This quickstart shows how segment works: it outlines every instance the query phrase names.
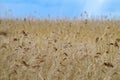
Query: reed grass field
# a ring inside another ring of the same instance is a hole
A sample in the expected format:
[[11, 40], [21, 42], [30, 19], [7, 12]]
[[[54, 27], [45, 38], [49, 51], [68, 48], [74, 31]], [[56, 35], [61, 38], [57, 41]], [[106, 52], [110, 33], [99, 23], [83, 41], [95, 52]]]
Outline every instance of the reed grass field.
[[120, 80], [120, 21], [118, 20], [63, 20], [32, 20], [26, 19], [22, 20], [2, 19], [0, 21], [0, 80]]

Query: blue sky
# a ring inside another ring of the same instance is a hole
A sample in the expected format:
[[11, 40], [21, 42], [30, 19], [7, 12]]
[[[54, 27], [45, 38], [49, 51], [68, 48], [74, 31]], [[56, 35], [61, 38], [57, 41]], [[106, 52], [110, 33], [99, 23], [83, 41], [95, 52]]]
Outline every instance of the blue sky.
[[54, 18], [59, 17], [57, 18], [66, 17], [71, 18], [75, 16], [78, 17], [83, 13], [86, 11], [89, 15], [89, 16], [93, 15], [91, 16], [102, 15], [110, 15], [112, 14], [114, 16], [120, 16], [120, 0], [0, 0], [0, 17], [8, 17], [6, 18], [10, 17], [21, 18], [28, 17], [43, 18], [47, 18], [48, 16], [49, 15]]

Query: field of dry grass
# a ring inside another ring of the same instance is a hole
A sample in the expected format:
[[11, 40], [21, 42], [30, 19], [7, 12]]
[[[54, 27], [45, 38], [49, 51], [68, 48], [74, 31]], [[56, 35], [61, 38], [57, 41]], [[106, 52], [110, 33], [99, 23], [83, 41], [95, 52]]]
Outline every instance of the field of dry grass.
[[89, 21], [75, 20], [72, 21], [66, 20], [16, 20], [0, 20], [0, 80], [120, 80], [120, 21], [101, 21], [94, 20]]

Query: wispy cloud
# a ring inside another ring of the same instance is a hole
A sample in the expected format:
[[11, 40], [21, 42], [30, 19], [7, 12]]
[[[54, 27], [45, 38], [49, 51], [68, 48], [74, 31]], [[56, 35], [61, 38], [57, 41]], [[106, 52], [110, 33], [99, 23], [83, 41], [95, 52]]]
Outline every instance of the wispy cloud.
[[86, 2], [83, 10], [88, 12], [90, 14], [94, 14], [92, 15], [97, 14], [101, 14], [108, 1], [109, 0], [86, 0]]

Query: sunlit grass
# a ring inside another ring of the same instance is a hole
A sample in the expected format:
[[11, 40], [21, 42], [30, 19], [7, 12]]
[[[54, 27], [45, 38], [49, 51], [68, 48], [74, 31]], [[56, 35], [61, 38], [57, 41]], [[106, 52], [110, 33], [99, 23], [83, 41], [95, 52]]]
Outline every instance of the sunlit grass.
[[75, 20], [71, 21], [65, 20], [0, 20], [0, 80], [120, 80], [120, 62], [120, 21], [103, 21], [91, 20], [87, 22], [83, 20]]

